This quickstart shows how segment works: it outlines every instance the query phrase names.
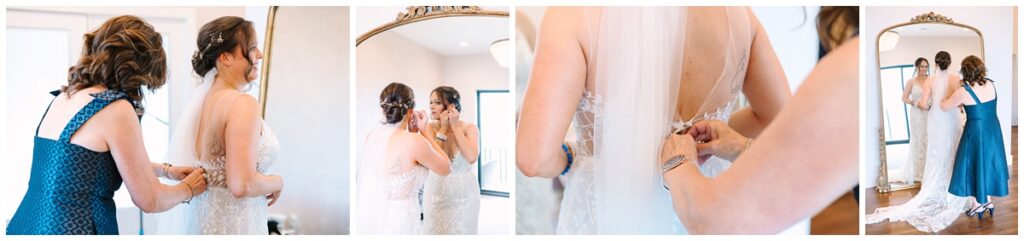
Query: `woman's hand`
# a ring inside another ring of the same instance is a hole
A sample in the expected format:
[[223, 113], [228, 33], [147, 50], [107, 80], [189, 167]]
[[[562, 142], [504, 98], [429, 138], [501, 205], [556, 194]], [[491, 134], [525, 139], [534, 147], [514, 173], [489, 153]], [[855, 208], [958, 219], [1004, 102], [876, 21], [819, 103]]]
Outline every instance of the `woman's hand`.
[[164, 169], [164, 176], [169, 179], [173, 180], [180, 181], [186, 177], [198, 168], [183, 166], [171, 166]]
[[659, 162], [662, 165], [669, 160], [677, 156], [682, 156], [691, 160], [697, 155], [697, 145], [693, 137], [687, 133], [681, 134], [672, 134], [663, 140]]
[[919, 108], [920, 110], [927, 111], [931, 108], [930, 107], [925, 100], [919, 100], [915, 102], [915, 107]]
[[186, 183], [187, 187], [191, 188], [192, 198], [199, 195], [207, 190], [207, 184], [205, 180], [204, 173], [204, 169], [200, 168], [196, 168], [181, 180], [182, 183]]
[[283, 186], [282, 184], [282, 189], [280, 189], [267, 195], [266, 198], [269, 199], [268, 206], [268, 207], [273, 205], [279, 200], [281, 193], [283, 190]]
[[714, 156], [731, 161], [736, 159], [746, 148], [750, 139], [740, 134], [721, 121], [712, 120], [710, 121], [701, 121], [694, 124], [686, 133], [693, 136], [695, 140], [702, 142], [696, 145], [697, 153], [699, 156], [698, 163], [703, 164], [710, 156]]
[[427, 124], [427, 120], [425, 112], [421, 110], [415, 110], [412, 115], [412, 119], [410, 122], [410, 127], [409, 127], [411, 132], [418, 132], [422, 131]]
[[454, 129], [459, 126], [460, 112], [455, 107], [454, 105], [449, 105], [446, 111], [447, 113], [446, 124], [453, 129]]

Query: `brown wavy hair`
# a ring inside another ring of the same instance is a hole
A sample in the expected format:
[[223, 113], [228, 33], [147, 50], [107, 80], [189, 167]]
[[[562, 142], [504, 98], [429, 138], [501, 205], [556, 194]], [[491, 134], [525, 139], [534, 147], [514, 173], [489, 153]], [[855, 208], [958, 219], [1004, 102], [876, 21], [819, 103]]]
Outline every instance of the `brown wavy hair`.
[[83, 51], [78, 63], [69, 68], [68, 84], [62, 87], [61, 91], [67, 93], [69, 97], [79, 90], [95, 86], [102, 86], [108, 89], [126, 93], [130, 102], [142, 113], [141, 102], [143, 98], [143, 85], [152, 92], [164, 85], [166, 81], [166, 55], [162, 45], [161, 35], [149, 24], [139, 17], [128, 15], [124, 15], [109, 19], [94, 31], [84, 35]]
[[817, 17], [817, 31], [823, 47], [827, 50], [831, 50], [847, 40], [856, 36], [859, 31], [859, 6], [822, 6]]
[[972, 85], [984, 86], [989, 80], [986, 78], [987, 74], [987, 69], [983, 61], [979, 57], [972, 55], [970, 55], [963, 60], [961, 65], [960, 72], [963, 77], [963, 82]]

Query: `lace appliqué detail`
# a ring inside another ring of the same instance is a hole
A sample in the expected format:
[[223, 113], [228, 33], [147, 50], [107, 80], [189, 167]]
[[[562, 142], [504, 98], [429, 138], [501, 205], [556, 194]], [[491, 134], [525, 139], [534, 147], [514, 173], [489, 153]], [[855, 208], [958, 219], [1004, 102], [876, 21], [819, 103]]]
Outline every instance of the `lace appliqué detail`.
[[571, 143], [576, 154], [574, 161], [567, 176], [563, 200], [561, 205], [556, 232], [560, 234], [596, 234], [596, 211], [599, 201], [595, 194], [596, 186], [594, 164], [595, 152], [597, 145], [594, 141], [595, 130], [599, 128], [596, 120], [603, 118], [603, 106], [604, 102], [603, 97], [586, 90], [579, 103], [573, 119], [574, 131], [576, 135], [575, 141]]
[[[190, 222], [186, 226], [186, 233], [195, 234], [222, 234], [237, 235], [241, 234], [264, 235], [268, 234], [267, 219], [268, 198], [264, 197], [249, 197], [237, 198], [227, 189], [225, 171], [225, 157], [221, 156], [208, 160], [199, 160], [199, 166], [205, 169], [205, 175], [208, 185], [208, 191], [196, 196], [191, 203], [194, 207], [189, 209], [188, 217], [195, 217], [195, 222]], [[275, 163], [280, 147], [276, 136], [264, 122], [263, 131], [257, 149], [257, 171], [262, 174], [266, 173], [268, 168]]]
[[472, 171], [473, 166], [457, 151], [452, 163], [452, 172], [447, 176], [439, 176], [431, 172], [424, 187], [424, 226], [425, 234], [455, 234], [468, 235], [477, 234], [480, 205], [480, 187], [476, 176]]

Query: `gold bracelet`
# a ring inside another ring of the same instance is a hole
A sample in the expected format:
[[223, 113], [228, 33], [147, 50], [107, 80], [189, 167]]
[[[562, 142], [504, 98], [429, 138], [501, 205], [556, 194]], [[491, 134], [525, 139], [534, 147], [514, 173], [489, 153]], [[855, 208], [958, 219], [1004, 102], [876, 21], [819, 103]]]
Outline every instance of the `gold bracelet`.
[[188, 204], [189, 204], [192, 199], [194, 198], [194, 194], [193, 190], [192, 185], [187, 182], [180, 182], [184, 184], [188, 187], [188, 188], [190, 195], [188, 199], [181, 202], [181, 203]]

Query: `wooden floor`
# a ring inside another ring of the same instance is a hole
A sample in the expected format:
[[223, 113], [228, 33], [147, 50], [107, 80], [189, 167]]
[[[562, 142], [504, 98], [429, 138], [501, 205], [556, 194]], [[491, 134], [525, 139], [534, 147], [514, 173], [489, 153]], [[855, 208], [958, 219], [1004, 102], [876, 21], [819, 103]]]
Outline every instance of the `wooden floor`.
[[[1005, 197], [993, 197], [996, 208], [995, 217], [987, 216], [979, 221], [976, 217], [960, 216], [948, 227], [936, 234], [1001, 234], [1016, 235], [1018, 220], [1018, 170], [1019, 164], [1017, 156], [1017, 129], [1015, 126], [1012, 130], [1011, 143], [1011, 150], [1013, 157], [1010, 173], [1009, 187], [1010, 193]], [[866, 209], [869, 213], [879, 207], [897, 205], [906, 202], [918, 192], [918, 188], [896, 191], [886, 194], [879, 194], [875, 188], [869, 188], [864, 191]], [[926, 234], [917, 230], [905, 222], [883, 222], [875, 224], [866, 225], [865, 234]]]
[[842, 196], [821, 212], [813, 217], [811, 221], [811, 234], [816, 235], [859, 235], [859, 208], [858, 204], [854, 198], [852, 192], [849, 192]]

